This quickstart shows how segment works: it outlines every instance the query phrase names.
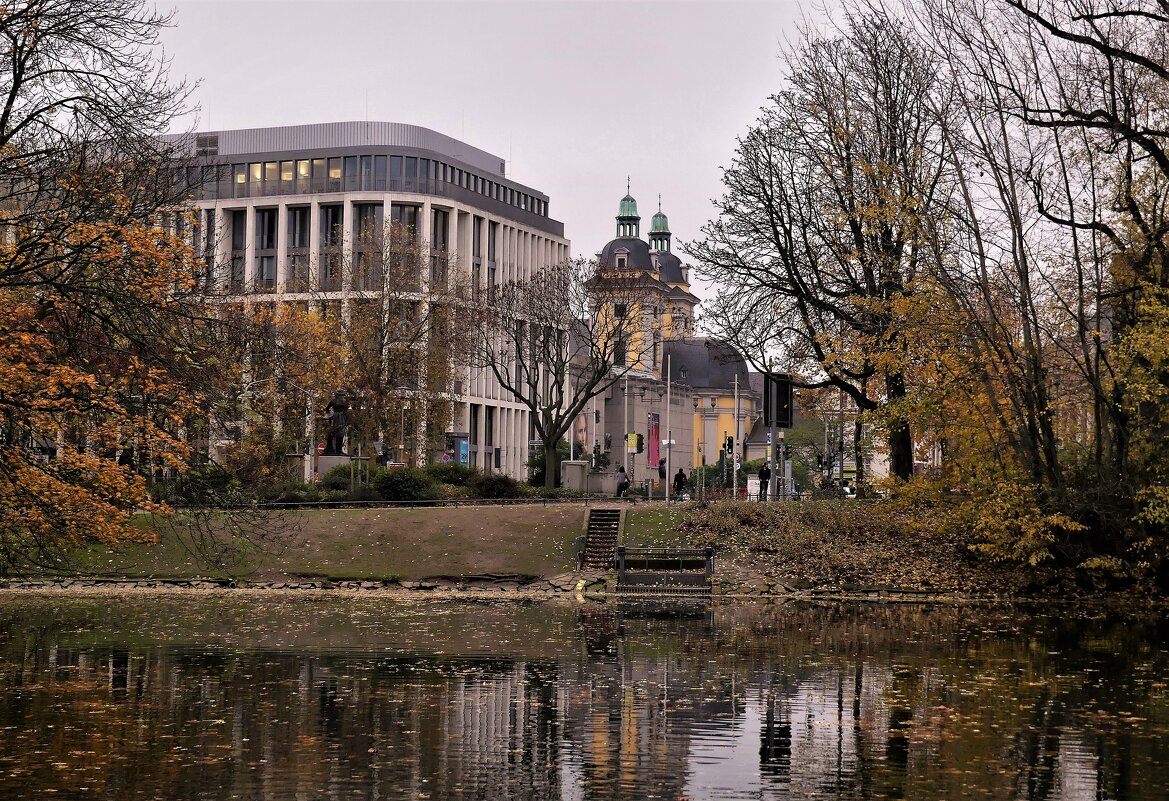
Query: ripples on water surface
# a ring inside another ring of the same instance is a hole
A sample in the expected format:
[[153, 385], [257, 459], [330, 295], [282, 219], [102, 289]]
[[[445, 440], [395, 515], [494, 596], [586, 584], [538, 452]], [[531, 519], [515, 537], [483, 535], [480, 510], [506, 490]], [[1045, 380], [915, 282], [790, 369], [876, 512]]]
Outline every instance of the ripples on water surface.
[[774, 605], [665, 608], [656, 606], [415, 602], [370, 598], [212, 596], [0, 597], [0, 798], [202, 799], [915, 799], [1140, 800], [1169, 799], [1169, 664], [1165, 624], [1123, 624], [956, 608]]

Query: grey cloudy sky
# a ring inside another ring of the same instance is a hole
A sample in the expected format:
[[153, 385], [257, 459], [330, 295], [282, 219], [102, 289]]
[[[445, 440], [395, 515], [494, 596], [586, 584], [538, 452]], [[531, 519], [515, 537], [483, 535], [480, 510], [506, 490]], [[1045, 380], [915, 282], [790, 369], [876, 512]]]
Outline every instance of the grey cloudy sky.
[[193, 98], [199, 106], [198, 129], [223, 129], [367, 119], [418, 124], [458, 138], [508, 159], [510, 176], [550, 195], [550, 215], [564, 221], [574, 254], [590, 256], [614, 236], [614, 218], [628, 173], [646, 232], [659, 192], [676, 240], [694, 238], [711, 213], [710, 200], [720, 194], [720, 167], [731, 161], [736, 137], [746, 131], [768, 96], [780, 86], [779, 48], [794, 35], [806, 12], [793, 0], [766, 2], [374, 2], [243, 0], [177, 0], [175, 25], [163, 38], [174, 76], [202, 81]]

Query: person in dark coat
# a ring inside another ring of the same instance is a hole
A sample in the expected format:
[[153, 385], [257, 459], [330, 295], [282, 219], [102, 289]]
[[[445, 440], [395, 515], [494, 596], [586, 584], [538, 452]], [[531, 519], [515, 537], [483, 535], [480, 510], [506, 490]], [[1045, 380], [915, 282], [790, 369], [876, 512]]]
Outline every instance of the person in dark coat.
[[623, 466], [619, 466], [617, 472], [616, 493], [617, 497], [623, 497], [630, 484], [629, 478]]
[[759, 482], [759, 500], [762, 502], [767, 500], [767, 496], [769, 484], [771, 477], [771, 471], [766, 460], [761, 467], [758, 474]]
[[683, 493], [687, 482], [687, 479], [683, 469], [680, 467], [673, 479], [673, 484], [675, 499]]

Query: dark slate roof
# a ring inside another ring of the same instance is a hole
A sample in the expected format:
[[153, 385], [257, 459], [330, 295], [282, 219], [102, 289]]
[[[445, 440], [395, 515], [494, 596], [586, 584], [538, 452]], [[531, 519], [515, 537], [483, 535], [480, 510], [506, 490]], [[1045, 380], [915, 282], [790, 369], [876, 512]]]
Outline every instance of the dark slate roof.
[[671, 381], [698, 388], [731, 389], [734, 385], [734, 376], [738, 373], [740, 386], [745, 392], [749, 386], [747, 365], [740, 355], [727, 343], [707, 338], [695, 338], [679, 341], [668, 341], [664, 344], [663, 359], [667, 355], [671, 356]]
[[684, 283], [681, 262], [673, 253], [651, 251], [648, 243], [639, 238], [625, 237], [611, 240], [601, 251], [600, 262], [611, 267], [615, 266], [617, 251], [624, 249], [628, 251], [628, 266], [649, 272], [654, 272], [653, 258], [657, 258], [660, 277], [664, 282], [676, 284]]

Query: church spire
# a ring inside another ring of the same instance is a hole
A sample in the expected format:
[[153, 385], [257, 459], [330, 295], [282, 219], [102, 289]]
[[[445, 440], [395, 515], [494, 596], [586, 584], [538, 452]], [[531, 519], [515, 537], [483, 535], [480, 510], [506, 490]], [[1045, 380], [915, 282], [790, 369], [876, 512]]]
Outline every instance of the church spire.
[[671, 236], [666, 215], [661, 211], [661, 197], [659, 193], [658, 206], [658, 211], [651, 219], [651, 225], [649, 233], [649, 241], [651, 250], [666, 252], [670, 251]]
[[619, 212], [616, 218], [618, 238], [639, 238], [640, 215], [638, 215], [636, 201], [630, 194], [630, 180], [627, 175], [627, 193], [622, 199], [619, 206]]

